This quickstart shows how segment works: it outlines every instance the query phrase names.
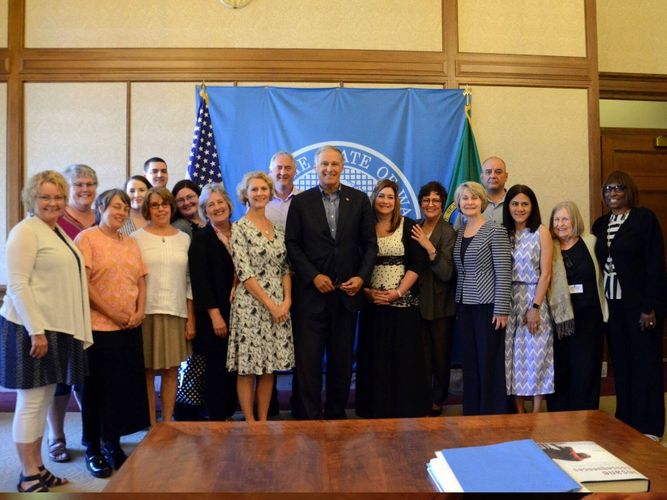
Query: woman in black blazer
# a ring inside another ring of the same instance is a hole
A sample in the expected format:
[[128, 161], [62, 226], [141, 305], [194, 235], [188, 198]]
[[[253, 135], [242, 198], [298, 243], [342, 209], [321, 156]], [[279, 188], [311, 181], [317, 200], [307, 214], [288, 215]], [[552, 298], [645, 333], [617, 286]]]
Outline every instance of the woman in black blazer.
[[459, 209], [467, 220], [458, 232], [454, 250], [454, 260], [457, 272], [456, 301], [458, 305], [457, 328], [461, 333], [463, 349], [463, 379], [464, 384], [463, 415], [499, 414], [507, 413], [508, 408], [505, 386], [505, 366], [504, 361], [505, 329], [510, 311], [512, 276], [512, 254], [506, 229], [492, 220], [487, 220], [482, 213], [488, 203], [484, 188], [477, 182], [467, 182], [460, 185], [455, 192], [455, 200]]
[[432, 381], [431, 400], [431, 416], [441, 415], [443, 405], [447, 398], [450, 379], [450, 363], [455, 311], [455, 275], [453, 259], [453, 251], [456, 234], [451, 225], [442, 218], [444, 204], [447, 198], [447, 192], [440, 182], [432, 181], [421, 187], [418, 198], [424, 218], [420, 223], [412, 227], [412, 238], [418, 242], [428, 255], [427, 268], [419, 276], [419, 306], [426, 330], [427, 352]]
[[229, 319], [230, 315], [230, 300], [235, 276], [230, 247], [231, 225], [230, 220], [232, 204], [222, 184], [214, 183], [203, 187], [199, 200], [199, 207], [201, 218], [207, 221], [206, 227], [194, 233], [189, 252], [189, 265], [196, 319], [196, 335], [192, 342], [193, 352], [205, 356], [205, 383], [204, 398], [209, 420], [227, 420], [234, 414], [237, 406], [236, 375], [226, 370]]
[[632, 177], [624, 171], [613, 171], [603, 185], [603, 198], [610, 212], [597, 219], [591, 230], [597, 238], [595, 249], [597, 258], [603, 271], [605, 293], [609, 308], [608, 337], [617, 398], [616, 417], [656, 440], [663, 435], [665, 421], [664, 394], [662, 366], [662, 335], [665, 318], [665, 304], [667, 300], [664, 259], [664, 241], [659, 223], [654, 213], [647, 208], [638, 207], [639, 191]]

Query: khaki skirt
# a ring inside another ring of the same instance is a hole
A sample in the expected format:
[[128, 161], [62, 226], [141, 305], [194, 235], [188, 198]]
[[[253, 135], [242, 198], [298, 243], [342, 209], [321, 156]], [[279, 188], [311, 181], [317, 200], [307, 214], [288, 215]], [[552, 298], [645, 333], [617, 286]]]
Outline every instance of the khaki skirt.
[[191, 354], [190, 342], [185, 340], [185, 330], [186, 318], [162, 314], [148, 314], [142, 325], [144, 360], [145, 368], [157, 370], [177, 367]]

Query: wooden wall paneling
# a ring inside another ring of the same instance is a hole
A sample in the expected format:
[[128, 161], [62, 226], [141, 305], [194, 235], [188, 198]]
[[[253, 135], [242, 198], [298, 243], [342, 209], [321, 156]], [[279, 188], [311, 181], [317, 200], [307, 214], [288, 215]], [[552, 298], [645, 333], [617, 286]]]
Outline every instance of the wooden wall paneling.
[[444, 83], [446, 76], [443, 52], [431, 52], [346, 50], [280, 49], [70, 49], [64, 50], [42, 49], [28, 49], [23, 54], [22, 75], [25, 80], [65, 80], [74, 78], [82, 81], [125, 79], [136, 81], [172, 81], [205, 80], [304, 81], [364, 81], [430, 83]]
[[667, 75], [634, 74], [624, 73], [600, 73], [600, 97], [604, 99], [650, 100], [653, 101], [667, 101]]
[[586, 24], [586, 37], [587, 55], [590, 80], [590, 85], [588, 91], [589, 149], [589, 188], [590, 198], [589, 207], [591, 222], [601, 215], [600, 209], [601, 205], [601, 161], [599, 101], [600, 97], [599, 87], [598, 64], [596, 0], [586, 0], [585, 6]]
[[443, 28], [443, 49], [445, 56], [445, 66], [447, 78], [446, 88], [458, 88], [458, 83], [456, 71], [456, 63], [459, 57], [458, 46], [458, 0], [443, 0], [442, 14], [443, 18], [442, 24]]
[[24, 92], [23, 83], [20, 73], [20, 59], [23, 48], [25, 0], [9, 0], [8, 9], [8, 46], [5, 61], [8, 60], [7, 89], [7, 151], [6, 214], [5, 212], [7, 232], [20, 220], [22, 213], [20, 194], [23, 184], [23, 161], [24, 155], [23, 146], [24, 142], [23, 133], [24, 117], [23, 112]]

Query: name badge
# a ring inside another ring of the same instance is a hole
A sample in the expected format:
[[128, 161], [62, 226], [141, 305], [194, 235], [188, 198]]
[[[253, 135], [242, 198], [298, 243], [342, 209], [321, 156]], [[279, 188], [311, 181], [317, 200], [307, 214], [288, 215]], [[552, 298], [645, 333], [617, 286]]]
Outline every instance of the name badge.
[[569, 290], [570, 294], [578, 294], [583, 293], [583, 285], [581, 284], [576, 284], [572, 285], [569, 285]]

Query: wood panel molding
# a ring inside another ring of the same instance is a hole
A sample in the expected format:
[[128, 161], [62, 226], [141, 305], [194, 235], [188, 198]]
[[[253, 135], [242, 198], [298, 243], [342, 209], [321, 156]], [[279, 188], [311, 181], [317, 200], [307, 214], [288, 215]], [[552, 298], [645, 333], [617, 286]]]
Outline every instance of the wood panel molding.
[[456, 62], [456, 77], [467, 83], [485, 84], [492, 82], [505, 85], [530, 84], [537, 86], [554, 86], [586, 88], [591, 84], [590, 65], [588, 58], [549, 56], [540, 56], [485, 54], [459, 53]]
[[43, 49], [26, 49], [21, 56], [21, 76], [24, 81], [58, 81], [75, 79], [79, 81], [122, 80], [145, 81], [221, 80], [282, 81], [356, 81], [439, 83], [446, 83], [446, 71], [444, 54], [440, 52], [380, 51], [290, 49], [71, 49], [65, 50]]
[[656, 100], [661, 101], [667, 100], [667, 75], [638, 74], [626, 73], [609, 73], [603, 72], [599, 74], [600, 86], [600, 97], [604, 99]]

